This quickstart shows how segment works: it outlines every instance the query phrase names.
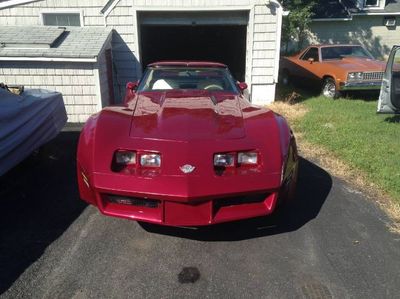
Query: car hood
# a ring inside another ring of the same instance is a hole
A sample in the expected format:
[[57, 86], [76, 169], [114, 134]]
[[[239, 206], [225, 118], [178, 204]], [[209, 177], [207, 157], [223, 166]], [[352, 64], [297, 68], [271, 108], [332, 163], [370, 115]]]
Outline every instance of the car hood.
[[325, 63], [347, 69], [347, 70], [352, 71], [384, 71], [385, 66], [384, 62], [372, 59], [359, 58], [353, 57], [346, 57], [344, 58], [339, 60], [335, 60], [327, 61]]
[[143, 92], [138, 95], [135, 108], [132, 117], [130, 132], [130, 137], [134, 138], [164, 140], [177, 140], [182, 141], [220, 139], [237, 139], [245, 137], [245, 132], [242, 112], [237, 96], [231, 93], [214, 92], [206, 91], [166, 91], [162, 92]]

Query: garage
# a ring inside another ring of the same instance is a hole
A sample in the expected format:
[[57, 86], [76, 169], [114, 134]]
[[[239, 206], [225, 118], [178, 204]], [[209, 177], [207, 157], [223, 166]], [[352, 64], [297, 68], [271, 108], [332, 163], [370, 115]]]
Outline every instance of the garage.
[[138, 15], [140, 47], [140, 56], [143, 67], [152, 62], [162, 60], [207, 60], [225, 63], [230, 69], [234, 77], [240, 81], [245, 81], [247, 36], [249, 11], [239, 11], [229, 12], [224, 11], [220, 12], [143, 12]]

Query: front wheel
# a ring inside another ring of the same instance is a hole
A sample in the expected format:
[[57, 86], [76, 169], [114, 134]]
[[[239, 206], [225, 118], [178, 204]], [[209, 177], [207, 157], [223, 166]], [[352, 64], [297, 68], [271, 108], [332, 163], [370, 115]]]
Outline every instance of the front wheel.
[[338, 97], [339, 97], [340, 93], [337, 88], [335, 82], [333, 78], [325, 78], [322, 85], [322, 95], [323, 95], [328, 98], [334, 99]]

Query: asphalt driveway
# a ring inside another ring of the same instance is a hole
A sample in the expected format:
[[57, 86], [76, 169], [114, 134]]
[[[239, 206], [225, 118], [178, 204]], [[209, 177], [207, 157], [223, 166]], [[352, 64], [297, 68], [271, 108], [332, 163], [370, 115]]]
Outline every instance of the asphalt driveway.
[[390, 233], [386, 225], [391, 222], [370, 199], [344, 182], [333, 177], [310, 161], [301, 160], [297, 201], [274, 216], [195, 230], [143, 225], [131, 221], [101, 216], [95, 208], [86, 205], [78, 199], [75, 175], [75, 151], [78, 132], [63, 132], [39, 153], [31, 157], [0, 179], [0, 297], [9, 298], [177, 298], [181, 297], [214, 298], [400, 298], [400, 236]]

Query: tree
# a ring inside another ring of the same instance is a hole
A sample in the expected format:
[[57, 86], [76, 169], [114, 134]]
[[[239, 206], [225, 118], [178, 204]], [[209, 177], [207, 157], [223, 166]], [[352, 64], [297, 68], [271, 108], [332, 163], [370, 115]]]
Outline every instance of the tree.
[[287, 54], [289, 49], [289, 44], [294, 41], [298, 43], [295, 50], [301, 50], [307, 37], [310, 23], [311, 23], [313, 14], [312, 10], [316, 2], [305, 0], [286, 0], [282, 2], [284, 9], [289, 11], [289, 15], [283, 18], [282, 39], [282, 43], [284, 44], [285, 54]]

